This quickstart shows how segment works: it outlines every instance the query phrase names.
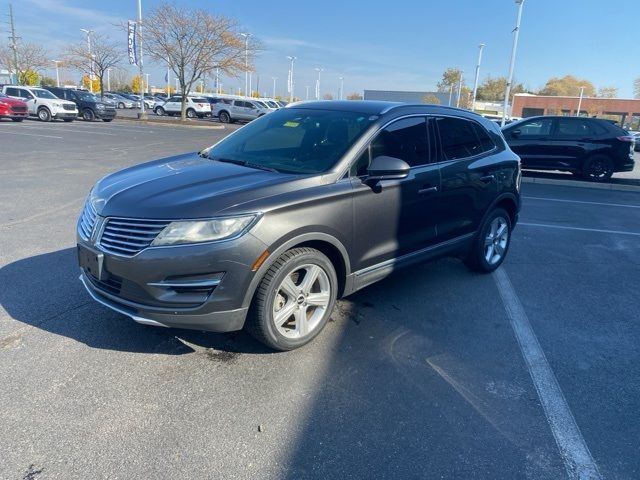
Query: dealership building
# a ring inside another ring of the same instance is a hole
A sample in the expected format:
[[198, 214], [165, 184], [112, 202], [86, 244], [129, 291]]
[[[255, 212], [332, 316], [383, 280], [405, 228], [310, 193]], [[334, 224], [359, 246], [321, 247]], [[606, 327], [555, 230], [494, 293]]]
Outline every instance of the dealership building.
[[575, 116], [580, 105], [580, 115], [593, 117], [614, 119], [622, 126], [637, 129], [640, 123], [640, 99], [629, 99], [585, 97], [580, 101], [579, 97], [569, 96], [546, 96], [527, 94], [515, 94], [512, 111], [514, 117], [527, 117], [539, 115], [556, 115]]

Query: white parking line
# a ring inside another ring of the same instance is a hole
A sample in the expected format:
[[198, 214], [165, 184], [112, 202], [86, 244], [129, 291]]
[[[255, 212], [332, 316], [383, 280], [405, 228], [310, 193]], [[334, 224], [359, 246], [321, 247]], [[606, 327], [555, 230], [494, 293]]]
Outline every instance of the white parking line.
[[587, 201], [571, 200], [550, 198], [536, 197], [524, 196], [521, 198], [526, 199], [546, 201], [556, 202], [571, 203], [593, 205], [619, 207], [636, 208], [640, 208], [640, 205], [617, 204], [613, 203], [595, 202]]
[[603, 233], [625, 235], [636, 236], [640, 236], [640, 233], [636, 232], [633, 232], [614, 230], [599, 229], [593, 228], [575, 227], [558, 225], [548, 224], [531, 223], [523, 222], [518, 222], [517, 225], [534, 227], [548, 228], [569, 230], [580, 231]]
[[548, 422], [564, 462], [565, 468], [570, 479], [584, 480], [600, 479], [601, 475], [568, 405], [562, 391], [541, 347], [520, 301], [505, 270], [501, 266], [492, 274], [497, 286], [504, 306], [518, 342], [522, 354], [544, 410]]
[[64, 137], [58, 136], [47, 135], [39, 134], [32, 134], [28, 133], [11, 131], [12, 132], [7, 132], [0, 130], [0, 133], [11, 135], [19, 135], [32, 136], [48, 138], [61, 139]]

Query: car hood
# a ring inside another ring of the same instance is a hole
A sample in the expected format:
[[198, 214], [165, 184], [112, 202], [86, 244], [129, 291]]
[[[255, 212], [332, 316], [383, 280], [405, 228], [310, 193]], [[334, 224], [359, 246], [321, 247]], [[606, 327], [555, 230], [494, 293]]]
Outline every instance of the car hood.
[[202, 158], [195, 152], [146, 163], [123, 170], [107, 176], [98, 182], [92, 192], [92, 201], [99, 215], [107, 217], [111, 216], [135, 218], [165, 219], [204, 218], [213, 216], [226, 209], [228, 213], [234, 213], [233, 207], [250, 201], [299, 188], [307, 176], [277, 173]]

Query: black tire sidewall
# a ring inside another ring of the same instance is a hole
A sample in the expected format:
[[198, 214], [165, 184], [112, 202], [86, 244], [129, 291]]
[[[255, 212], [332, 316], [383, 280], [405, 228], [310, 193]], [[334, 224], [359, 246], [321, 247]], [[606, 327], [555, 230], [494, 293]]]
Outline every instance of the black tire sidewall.
[[219, 119], [221, 123], [230, 123], [230, 117], [228, 113], [226, 112], [221, 112], [219, 115]]
[[92, 121], [95, 119], [95, 115], [91, 109], [85, 109], [84, 111], [83, 109], [82, 116], [83, 120], [88, 121]]
[[[598, 182], [605, 182], [610, 179], [613, 174], [614, 166], [613, 161], [608, 157], [604, 155], [595, 155], [588, 158], [584, 164], [583, 177], [589, 181]], [[606, 162], [609, 168], [608, 172], [604, 177], [600, 178], [595, 178], [590, 176], [589, 171], [592, 164], [597, 161], [602, 161]]]
[[[266, 335], [269, 346], [281, 350], [291, 350], [309, 343], [323, 330], [335, 306], [338, 284], [336, 272], [330, 260], [318, 250], [306, 249], [303, 253], [297, 254], [282, 265], [271, 279], [265, 291], [264, 302], [258, 302], [257, 308], [261, 309], [257, 316], [262, 324], [263, 330]], [[328, 276], [331, 287], [331, 298], [325, 315], [313, 332], [302, 339], [289, 339], [278, 332], [273, 321], [272, 313], [276, 290], [280, 285], [285, 276], [304, 264], [314, 264], [320, 266]]]
[[[52, 116], [49, 110], [45, 107], [41, 107], [38, 111], [38, 118], [42, 121], [43, 121], [47, 122], [52, 120]], [[46, 118], [42, 118], [41, 116], [41, 112], [45, 112], [46, 114]]]

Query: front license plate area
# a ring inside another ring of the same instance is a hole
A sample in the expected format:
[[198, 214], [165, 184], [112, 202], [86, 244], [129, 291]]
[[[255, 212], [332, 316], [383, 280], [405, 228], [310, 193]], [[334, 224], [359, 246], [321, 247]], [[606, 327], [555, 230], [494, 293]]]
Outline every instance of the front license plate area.
[[78, 259], [80, 267], [97, 279], [102, 281], [106, 279], [106, 272], [103, 267], [104, 261], [104, 255], [100, 253], [87, 248], [81, 245], [78, 245]]

